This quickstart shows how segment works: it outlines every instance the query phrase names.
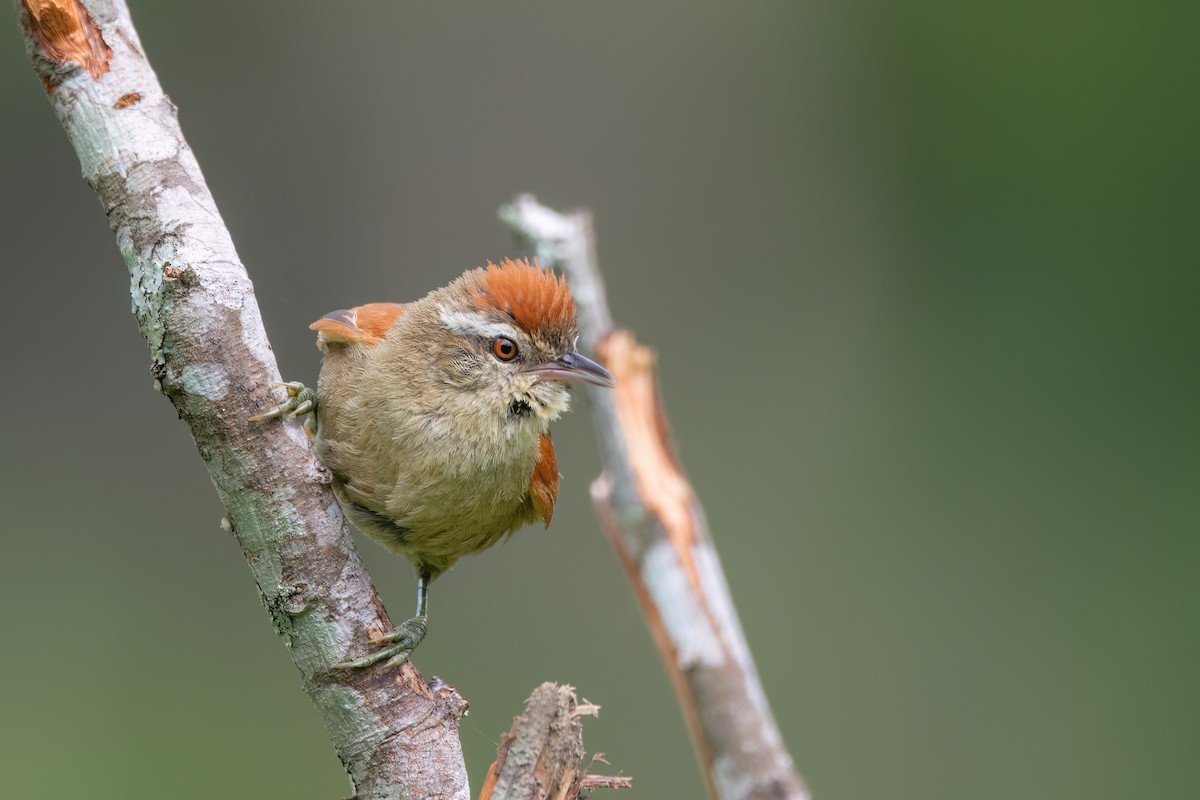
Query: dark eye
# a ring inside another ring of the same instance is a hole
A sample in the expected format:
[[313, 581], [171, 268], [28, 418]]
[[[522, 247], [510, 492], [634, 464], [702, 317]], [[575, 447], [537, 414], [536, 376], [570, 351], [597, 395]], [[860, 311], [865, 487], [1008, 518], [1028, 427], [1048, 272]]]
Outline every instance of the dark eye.
[[498, 337], [492, 341], [492, 351], [495, 356], [502, 361], [511, 361], [515, 359], [519, 353], [516, 345], [512, 340], [505, 337]]

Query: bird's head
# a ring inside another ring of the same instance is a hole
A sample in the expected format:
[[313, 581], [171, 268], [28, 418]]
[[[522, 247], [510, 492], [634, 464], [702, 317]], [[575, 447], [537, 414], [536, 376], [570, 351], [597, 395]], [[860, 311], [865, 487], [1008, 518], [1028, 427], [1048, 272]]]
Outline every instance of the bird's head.
[[535, 420], [545, 426], [569, 408], [569, 383], [578, 382], [611, 388], [615, 380], [605, 368], [575, 351], [578, 337], [575, 305], [566, 282], [554, 273], [526, 261], [507, 260], [469, 271], [432, 297], [444, 344], [437, 360], [445, 382], [469, 394], [471, 404], [484, 414], [505, 414], [514, 419]]

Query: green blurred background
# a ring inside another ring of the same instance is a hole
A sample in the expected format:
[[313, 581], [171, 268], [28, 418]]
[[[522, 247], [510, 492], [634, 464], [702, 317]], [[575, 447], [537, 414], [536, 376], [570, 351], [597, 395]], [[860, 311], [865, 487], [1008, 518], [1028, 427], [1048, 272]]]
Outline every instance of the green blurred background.
[[[284, 376], [313, 382], [319, 364], [307, 323], [326, 311], [365, 301], [413, 299], [471, 266], [516, 253], [495, 208], [521, 190], [557, 207], [592, 207], [615, 315], [659, 351], [666, 399], [685, 462], [705, 505], [769, 697], [788, 745], [818, 798], [1200, 797], [1200, 590], [1197, 325], [1200, 182], [1195, 4], [891, 3], [159, 3], [136, 0], [133, 17], [253, 279]], [[129, 311], [128, 278], [104, 218], [24, 56], [13, 12], [0, 12], [0, 225], [7, 292], [0, 575], [0, 798], [341, 798], [349, 785], [270, 625], [186, 429], [151, 387], [147, 351]], [[567, 681], [604, 708], [585, 741], [636, 782], [630, 798], [700, 797], [702, 787], [670, 689], [620, 571], [590, 512], [586, 489], [599, 464], [585, 407], [556, 428], [564, 484], [554, 525], [462, 563], [434, 587], [432, 633], [417, 655], [420, 670], [453, 683], [473, 703], [462, 737], [476, 790], [499, 736], [538, 681]], [[410, 611], [411, 569], [364, 540], [360, 547], [394, 615]]]

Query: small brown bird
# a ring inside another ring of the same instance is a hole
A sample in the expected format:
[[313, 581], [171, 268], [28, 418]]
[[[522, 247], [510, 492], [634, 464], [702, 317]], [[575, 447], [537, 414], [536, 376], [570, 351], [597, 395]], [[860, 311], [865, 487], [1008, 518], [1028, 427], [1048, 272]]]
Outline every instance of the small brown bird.
[[569, 408], [569, 381], [612, 387], [614, 378], [603, 367], [576, 352], [577, 331], [574, 301], [564, 280], [528, 261], [507, 261], [467, 272], [447, 286], [409, 304], [377, 303], [331, 312], [312, 324], [323, 358], [316, 396], [300, 383], [288, 383], [289, 400], [253, 420], [313, 412], [307, 422], [318, 456], [331, 473], [333, 491], [347, 518], [364, 534], [411, 561], [418, 575], [417, 614], [375, 642], [389, 646], [339, 667], [364, 667], [386, 659], [393, 665], [407, 659], [426, 633], [428, 585], [461, 557], [484, 550], [526, 524], [537, 521], [550, 525], [560, 480], [548, 426]]

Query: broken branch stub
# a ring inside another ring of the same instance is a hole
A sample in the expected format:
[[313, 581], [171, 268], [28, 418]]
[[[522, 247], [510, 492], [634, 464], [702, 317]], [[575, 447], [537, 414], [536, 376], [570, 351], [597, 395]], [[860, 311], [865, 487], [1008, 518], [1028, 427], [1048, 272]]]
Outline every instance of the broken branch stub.
[[622, 776], [606, 776], [589, 773], [585, 764], [582, 736], [582, 716], [597, 716], [599, 707], [586, 701], [578, 701], [573, 687], [546, 682], [536, 689], [527, 702], [525, 712], [514, 720], [513, 726], [503, 737], [497, 751], [497, 758], [490, 768], [478, 800], [575, 800], [596, 788], [629, 788], [633, 779]]

